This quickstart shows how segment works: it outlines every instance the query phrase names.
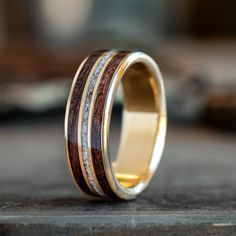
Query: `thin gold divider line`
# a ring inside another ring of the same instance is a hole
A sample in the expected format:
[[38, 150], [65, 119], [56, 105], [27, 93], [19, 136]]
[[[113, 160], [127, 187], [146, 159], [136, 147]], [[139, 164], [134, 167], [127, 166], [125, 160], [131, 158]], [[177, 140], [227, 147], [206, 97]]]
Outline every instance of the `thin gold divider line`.
[[[94, 169], [92, 158], [93, 158], [92, 155], [91, 149], [92, 147], [91, 139], [92, 133], [92, 123], [94, 111], [94, 107], [96, 99], [97, 91], [103, 75], [106, 68], [113, 58], [118, 52], [114, 50], [113, 50], [109, 52], [110, 54], [110, 56], [106, 63], [104, 65], [100, 72], [95, 84], [94, 91], [91, 98], [90, 108], [89, 112], [88, 123], [88, 149], [89, 159], [91, 164], [93, 168], [93, 172], [95, 176], [96, 176]], [[102, 188], [101, 187], [96, 177], [96, 179], [100, 188]], [[103, 189], [102, 191], [104, 192]]]
[[[88, 75], [83, 92], [81, 100], [80, 111], [79, 109], [78, 128], [78, 138], [77, 136], [78, 142], [78, 147], [79, 159], [83, 175], [86, 183], [91, 191], [95, 194], [97, 194], [103, 196], [103, 193], [101, 188], [99, 189], [98, 181], [96, 184], [96, 178], [94, 178], [96, 186], [98, 186], [95, 190], [89, 180], [86, 168], [85, 168], [83, 152], [82, 151], [82, 141], [81, 137], [82, 127], [82, 116], [84, 108], [85, 101], [87, 96], [88, 89], [91, 79], [92, 76], [101, 60], [106, 52], [105, 52], [98, 58], [97, 59]], [[91, 168], [91, 165], [89, 161], [89, 165]]]
[[[96, 84], [99, 79], [103, 73], [104, 72], [104, 68], [106, 67], [110, 60], [110, 56], [107, 54], [111, 53], [109, 51], [104, 53], [97, 59], [97, 60], [89, 74], [86, 83], [81, 101], [81, 105], [79, 113], [78, 130], [79, 130], [78, 135], [78, 145], [79, 153], [82, 158], [80, 158], [81, 168], [82, 166], [82, 172], [84, 176], [85, 180], [89, 187], [92, 192], [101, 196], [105, 196], [105, 195], [99, 184], [94, 170], [91, 153], [90, 134], [89, 115], [90, 117], [91, 111], [92, 106], [93, 108], [94, 103], [92, 103], [92, 99], [91, 98], [89, 107], [88, 116], [88, 126], [86, 127], [82, 127], [83, 123], [84, 109], [86, 105], [86, 101], [88, 94], [90, 85], [93, 79], [95, 79], [95, 86], [92, 93], [93, 94], [96, 89]], [[81, 131], [85, 129], [87, 133], [87, 137], [82, 137]], [[82, 148], [84, 138], [87, 138], [87, 147], [84, 147]], [[87, 151], [87, 161], [89, 162], [85, 163], [85, 155], [83, 152], [83, 148]], [[108, 56], [108, 58], [104, 65], [100, 65], [106, 56]], [[101, 70], [97, 72], [99, 72], [98, 76], [95, 74], [96, 70], [99, 70], [98, 66], [102, 66]], [[85, 165], [87, 164], [87, 168]]]

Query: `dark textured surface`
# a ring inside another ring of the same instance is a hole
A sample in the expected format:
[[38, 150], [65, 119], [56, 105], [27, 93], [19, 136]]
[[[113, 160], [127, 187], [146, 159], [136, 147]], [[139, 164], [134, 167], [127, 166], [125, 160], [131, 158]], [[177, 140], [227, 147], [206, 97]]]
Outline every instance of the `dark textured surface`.
[[91, 154], [92, 152], [94, 170], [96, 174], [99, 183], [102, 189], [106, 195], [112, 198], [117, 198], [117, 195], [113, 191], [110, 186], [106, 176], [104, 167], [103, 166], [102, 150], [101, 143], [102, 121], [105, 103], [109, 88], [113, 75], [121, 61], [130, 53], [126, 51], [122, 51], [115, 55], [107, 66], [101, 78], [101, 81], [98, 87], [97, 96], [95, 102], [94, 109], [94, 113], [92, 123], [92, 133], [91, 138], [92, 142]]
[[235, 235], [236, 231], [236, 135], [220, 133], [197, 127], [170, 127], [168, 132], [166, 149], [157, 174], [151, 184], [143, 194], [133, 201], [127, 202], [102, 201], [85, 196], [78, 192], [69, 174], [64, 152], [63, 118], [44, 122], [18, 124], [0, 125], [0, 235], [43, 235], [47, 234], [58, 235], [129, 235], [133, 233], [137, 235], [207, 235]]
[[74, 86], [69, 107], [68, 120], [68, 153], [72, 172], [73, 172], [75, 180], [80, 188], [86, 193], [93, 195], [92, 191], [88, 187], [83, 176], [81, 167], [79, 162], [78, 143], [78, 120], [80, 107], [81, 103], [82, 95], [88, 76], [93, 66], [97, 60], [105, 51], [96, 51], [90, 55], [82, 67], [77, 80]]

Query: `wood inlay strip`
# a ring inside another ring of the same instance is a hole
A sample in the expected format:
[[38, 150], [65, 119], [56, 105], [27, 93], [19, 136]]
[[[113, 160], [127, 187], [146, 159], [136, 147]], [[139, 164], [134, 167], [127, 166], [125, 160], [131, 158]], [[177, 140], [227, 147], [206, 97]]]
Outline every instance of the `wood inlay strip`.
[[114, 53], [114, 51], [110, 51], [105, 53], [98, 59], [98, 63], [95, 67], [93, 73], [90, 78], [88, 82], [89, 82], [89, 85], [85, 94], [86, 94], [85, 99], [83, 103], [83, 107], [81, 117], [81, 135], [80, 133], [81, 141], [81, 153], [83, 160], [83, 165], [85, 169], [86, 175], [89, 181], [89, 183], [88, 183], [95, 192], [99, 195], [104, 196], [104, 194], [99, 185], [97, 182], [95, 174], [93, 172], [93, 168], [90, 164], [89, 157], [90, 159], [89, 150], [90, 148], [88, 144], [88, 122], [92, 97], [97, 80], [102, 70], [107, 62], [111, 57]]
[[89, 74], [98, 58], [106, 51], [97, 51], [90, 55], [82, 68], [75, 83], [72, 94], [71, 100], [69, 105], [68, 122], [68, 127], [67, 134], [68, 132], [67, 142], [69, 159], [72, 172], [76, 182], [80, 188], [80, 189], [89, 194], [94, 195], [94, 193], [90, 190], [85, 181], [80, 164], [79, 160], [78, 145], [78, 119], [82, 96], [85, 85]]
[[106, 97], [108, 93], [108, 91], [113, 75], [121, 61], [127, 56], [129, 52], [125, 51], [121, 51], [116, 55], [113, 58], [107, 66], [102, 76], [101, 81], [98, 87], [96, 100], [94, 106], [94, 112], [92, 122], [92, 128], [91, 143], [92, 145], [91, 150], [93, 161], [94, 170], [96, 174], [99, 183], [102, 189], [107, 196], [114, 198], [118, 198], [111, 188], [106, 175], [103, 163], [102, 151], [101, 142], [101, 135], [103, 115], [104, 110], [105, 106]]

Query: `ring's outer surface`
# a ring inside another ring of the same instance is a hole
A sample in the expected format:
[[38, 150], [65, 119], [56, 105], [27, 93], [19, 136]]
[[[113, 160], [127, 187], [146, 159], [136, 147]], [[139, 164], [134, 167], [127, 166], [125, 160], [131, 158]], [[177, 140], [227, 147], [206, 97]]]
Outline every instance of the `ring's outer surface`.
[[[76, 74], [69, 94], [66, 111], [65, 124], [66, 153], [72, 176], [80, 189], [87, 194], [108, 198], [129, 199], [133, 199], [144, 190], [152, 178], [159, 164], [162, 154], [164, 146], [167, 122], [165, 94], [162, 77], [158, 67], [152, 58], [141, 52], [110, 50], [101, 50], [94, 52], [83, 61]], [[116, 160], [112, 163], [109, 156], [109, 128], [113, 104], [116, 92], [119, 84], [122, 84], [124, 100], [122, 126], [120, 143]]]

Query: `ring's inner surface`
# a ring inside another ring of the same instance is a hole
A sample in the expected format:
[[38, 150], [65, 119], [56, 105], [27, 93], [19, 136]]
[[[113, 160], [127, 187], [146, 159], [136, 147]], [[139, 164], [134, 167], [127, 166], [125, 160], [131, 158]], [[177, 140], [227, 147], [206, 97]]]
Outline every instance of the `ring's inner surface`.
[[123, 187], [128, 188], [134, 187], [142, 181], [148, 178], [150, 173], [149, 168], [156, 136], [158, 124], [158, 96], [156, 80], [147, 66], [142, 63], [136, 63], [127, 69], [127, 70], [122, 79], [123, 95], [123, 109], [122, 124], [119, 147], [116, 160], [112, 163], [118, 180]]

